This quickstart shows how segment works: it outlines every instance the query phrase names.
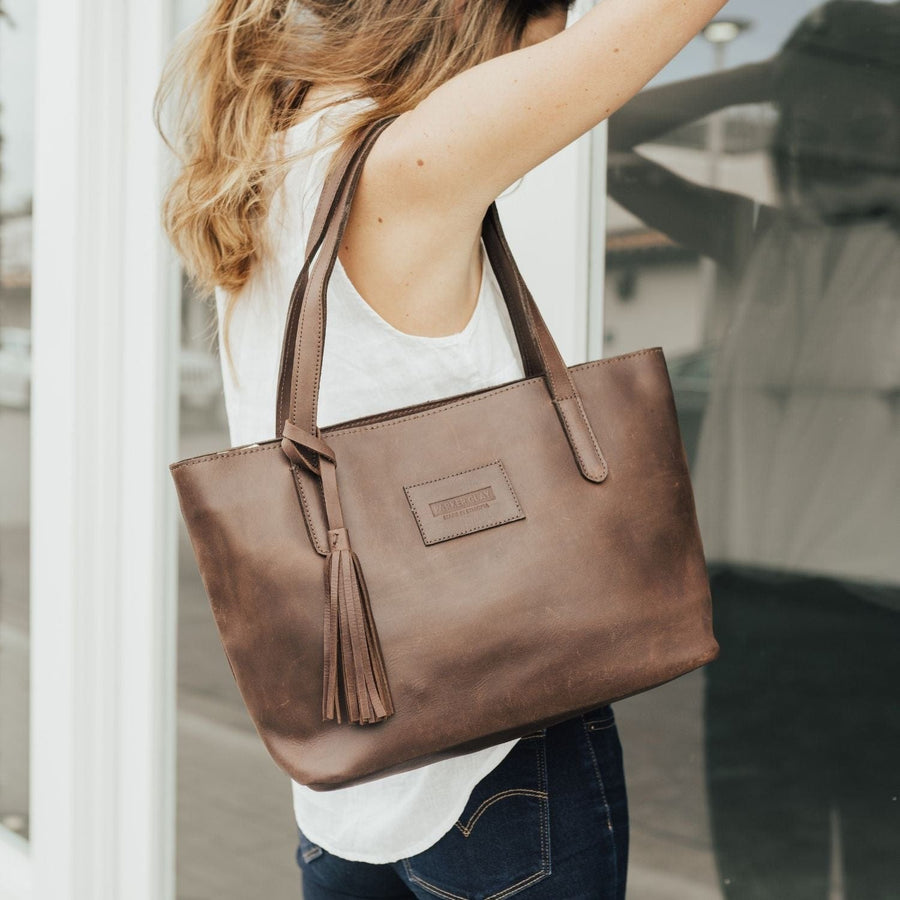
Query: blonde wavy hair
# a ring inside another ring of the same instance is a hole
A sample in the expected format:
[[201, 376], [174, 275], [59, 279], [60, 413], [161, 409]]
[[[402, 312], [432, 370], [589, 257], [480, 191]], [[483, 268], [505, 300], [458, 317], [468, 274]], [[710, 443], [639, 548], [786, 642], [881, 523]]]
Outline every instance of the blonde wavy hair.
[[375, 101], [348, 121], [336, 140], [347, 141], [377, 119], [411, 110], [438, 86], [460, 72], [518, 46], [529, 20], [572, 4], [566, 0], [216, 0], [174, 46], [165, 66], [154, 102], [154, 122], [181, 165], [163, 201], [163, 224], [195, 289], [206, 295], [219, 286], [228, 293], [225, 315], [225, 346], [230, 363], [227, 334], [234, 303], [255, 267], [271, 253], [263, 227], [273, 193], [292, 163], [317, 147], [288, 156], [275, 137], [304, 117], [303, 100], [312, 86], [362, 85], [355, 94]]

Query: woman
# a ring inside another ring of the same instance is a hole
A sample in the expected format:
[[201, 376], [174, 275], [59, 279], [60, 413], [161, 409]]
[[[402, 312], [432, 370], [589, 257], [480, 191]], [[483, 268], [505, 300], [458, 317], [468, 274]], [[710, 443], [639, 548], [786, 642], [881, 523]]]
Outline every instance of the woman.
[[[720, 0], [608, 0], [566, 31], [567, 1], [549, 0], [219, 0], [193, 30], [165, 84], [180, 83], [187, 102], [175, 128], [184, 168], [166, 198], [166, 227], [196, 285], [216, 291], [229, 426], [233, 445], [268, 435], [286, 309], [326, 170], [339, 143], [385, 115], [398, 115], [379, 138], [365, 166], [331, 285], [319, 408], [319, 426], [523, 378], [524, 372], [510, 321], [480, 238], [482, 218], [495, 197], [542, 161], [594, 126], [640, 89], [725, 3]], [[611, 708], [605, 707], [515, 741], [357, 786], [319, 794], [293, 782], [294, 805], [300, 840], [297, 854], [307, 900], [359, 897], [446, 897], [622, 898], [625, 890], [628, 839], [627, 806], [619, 741]]]

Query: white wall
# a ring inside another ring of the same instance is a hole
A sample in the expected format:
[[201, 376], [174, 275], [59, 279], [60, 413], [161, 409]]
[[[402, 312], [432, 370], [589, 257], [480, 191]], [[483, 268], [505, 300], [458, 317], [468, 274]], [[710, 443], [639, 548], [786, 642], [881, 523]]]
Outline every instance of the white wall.
[[531, 291], [566, 362], [571, 365], [587, 359], [589, 201], [587, 186], [591, 140], [589, 136], [568, 147], [528, 174], [519, 185], [498, 202], [502, 222], [516, 260]]

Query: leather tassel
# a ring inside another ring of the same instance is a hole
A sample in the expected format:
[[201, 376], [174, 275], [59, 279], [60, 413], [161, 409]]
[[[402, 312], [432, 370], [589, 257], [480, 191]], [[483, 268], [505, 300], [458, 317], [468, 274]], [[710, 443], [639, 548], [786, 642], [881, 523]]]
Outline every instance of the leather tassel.
[[324, 633], [324, 663], [323, 718], [342, 722], [344, 713], [351, 723], [370, 724], [383, 720], [394, 712], [382, 654], [360, 561], [350, 546], [348, 534], [344, 527], [328, 531], [329, 552], [326, 558], [326, 595]]

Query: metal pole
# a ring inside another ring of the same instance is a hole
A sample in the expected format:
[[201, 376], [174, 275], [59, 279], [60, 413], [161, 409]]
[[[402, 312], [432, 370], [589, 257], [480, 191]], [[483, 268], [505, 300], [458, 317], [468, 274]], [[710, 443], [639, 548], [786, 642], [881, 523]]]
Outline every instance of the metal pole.
[[[718, 290], [717, 263], [704, 255], [701, 259], [700, 275], [705, 307], [703, 317], [702, 340], [705, 345], [714, 339], [714, 324]], [[724, 151], [725, 127], [724, 110], [718, 110], [709, 117], [707, 131], [708, 181], [711, 187], [719, 187], [721, 180], [721, 159]], [[727, 42], [723, 41], [713, 43], [714, 55], [714, 72], [718, 73], [724, 70]]]
[[[724, 150], [724, 110], [718, 110], [710, 117], [707, 135], [707, 145], [709, 156], [709, 184], [715, 188], [720, 182], [720, 166], [722, 154]], [[719, 73], [725, 69], [725, 61], [727, 42], [714, 43], [714, 72]]]

